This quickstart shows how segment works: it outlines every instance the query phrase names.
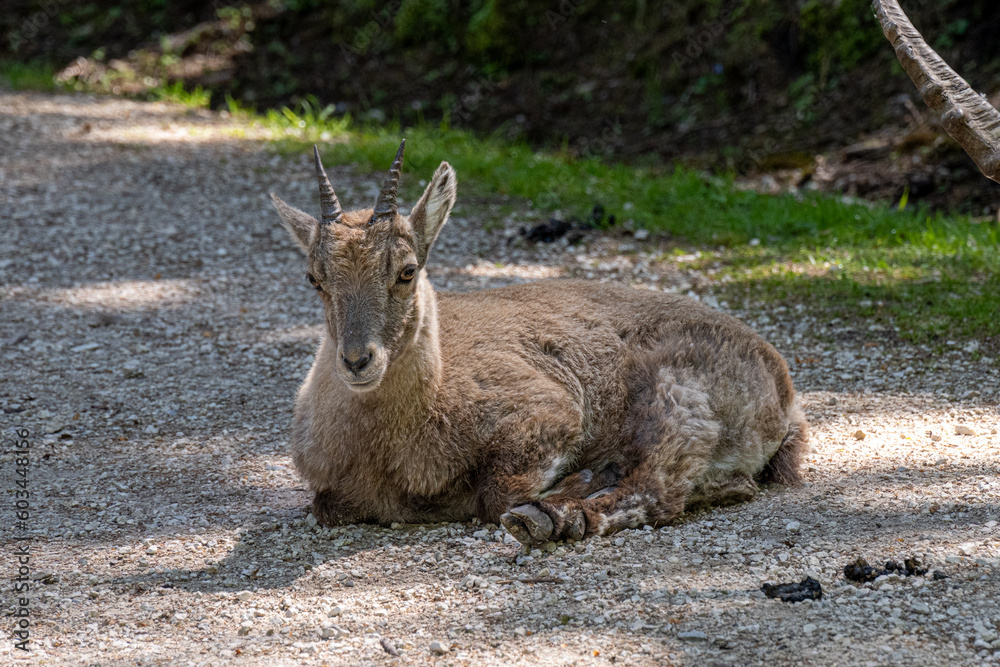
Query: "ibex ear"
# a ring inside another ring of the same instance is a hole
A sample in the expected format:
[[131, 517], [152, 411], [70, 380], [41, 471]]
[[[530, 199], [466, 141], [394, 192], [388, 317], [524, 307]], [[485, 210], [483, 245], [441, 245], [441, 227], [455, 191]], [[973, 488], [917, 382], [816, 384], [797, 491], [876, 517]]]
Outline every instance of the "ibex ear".
[[424, 268], [430, 249], [447, 219], [456, 199], [457, 189], [457, 181], [454, 170], [447, 162], [442, 162], [422, 196], [413, 208], [408, 220], [415, 234], [417, 243], [417, 258], [419, 266]]
[[298, 209], [287, 204], [272, 192], [270, 196], [279, 215], [282, 224], [304, 253], [308, 252], [314, 237], [318, 230], [319, 222], [316, 218]]

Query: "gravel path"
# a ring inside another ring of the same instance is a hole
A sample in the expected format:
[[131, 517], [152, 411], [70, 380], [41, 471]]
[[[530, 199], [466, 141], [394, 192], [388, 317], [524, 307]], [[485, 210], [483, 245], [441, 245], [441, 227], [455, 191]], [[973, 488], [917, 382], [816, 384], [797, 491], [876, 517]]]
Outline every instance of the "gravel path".
[[[998, 473], [1000, 361], [971, 341], [956, 341], [941, 351], [906, 345], [890, 329], [859, 329], [750, 303], [735, 312], [752, 323], [788, 357], [815, 432], [803, 489], [769, 489], [752, 503], [688, 516], [676, 525], [522, 553], [498, 527], [468, 524], [318, 529], [304, 510], [309, 500], [286, 455], [292, 400], [319, 337], [320, 306], [303, 277], [303, 264], [266, 200], [269, 189], [309, 211], [316, 204], [315, 181], [308, 158], [282, 159], [221, 116], [169, 106], [90, 97], [0, 93], [0, 351], [4, 512], [0, 566], [6, 580], [16, 577], [16, 537], [31, 534], [31, 652], [27, 657], [5, 636], [0, 656], [51, 665], [357, 665], [362, 664], [543, 665], [964, 665], [1000, 663], [1000, 479]], [[434, 253], [432, 278], [439, 288], [470, 289], [563, 274], [629, 281], [644, 287], [692, 292], [713, 303], [711, 276], [697, 273], [664, 241], [592, 235], [577, 245], [522, 245], [515, 228], [540, 216], [516, 202], [462, 198], [459, 204]], [[947, 577], [886, 575], [871, 584], [850, 584], [842, 567], [860, 555], [875, 564], [914, 555]], [[31, 513], [26, 532], [13, 521], [17, 469], [9, 445], [19, 425], [29, 430]], [[761, 583], [798, 581], [809, 575], [822, 582], [823, 600], [789, 604], [763, 597]], [[329, 173], [345, 205], [369, 203], [381, 178], [335, 167]], [[2, 593], [6, 613], [17, 609], [10, 581]], [[517, 221], [497, 213], [519, 207]]]

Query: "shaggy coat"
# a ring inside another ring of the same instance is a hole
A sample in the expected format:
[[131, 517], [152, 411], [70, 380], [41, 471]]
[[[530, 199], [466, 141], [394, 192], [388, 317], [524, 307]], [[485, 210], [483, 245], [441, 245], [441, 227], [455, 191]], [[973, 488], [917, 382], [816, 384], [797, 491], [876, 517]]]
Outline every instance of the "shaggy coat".
[[296, 468], [315, 494], [313, 512], [324, 525], [364, 522], [501, 521], [523, 543], [607, 533], [642, 525], [667, 523], [692, 504], [718, 504], [750, 499], [764, 480], [794, 485], [809, 433], [784, 361], [774, 348], [740, 321], [682, 296], [574, 280], [554, 280], [461, 294], [435, 293], [424, 271], [429, 250], [454, 204], [456, 179], [450, 166], [443, 162], [411, 215], [375, 219], [371, 209], [345, 213], [325, 224], [275, 198], [280, 217], [309, 257], [309, 274], [326, 306], [327, 328], [313, 365], [296, 399], [291, 445]]

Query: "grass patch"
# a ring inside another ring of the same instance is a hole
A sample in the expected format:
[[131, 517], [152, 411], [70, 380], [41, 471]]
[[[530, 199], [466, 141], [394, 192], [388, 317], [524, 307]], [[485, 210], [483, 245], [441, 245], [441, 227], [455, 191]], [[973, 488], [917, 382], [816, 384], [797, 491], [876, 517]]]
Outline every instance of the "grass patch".
[[0, 60], [0, 87], [17, 90], [52, 91], [58, 87], [55, 81], [55, 68], [49, 63], [37, 60], [25, 62], [20, 62], [4, 60]]
[[190, 90], [186, 89], [181, 81], [177, 81], [171, 84], [162, 84], [149, 90], [148, 96], [151, 100], [177, 103], [192, 108], [209, 108], [211, 101], [211, 91], [204, 90], [200, 85]]
[[[56, 68], [50, 63], [38, 60], [26, 62], [20, 62], [0, 60], [0, 85], [12, 90], [53, 91], [58, 89], [73, 90], [85, 90], [83, 84], [62, 85], [55, 80]], [[152, 101], [164, 101], [180, 104], [192, 108], [209, 108], [211, 100], [211, 93], [200, 86], [187, 90], [181, 81], [170, 83], [164, 83], [148, 89], [144, 95], [132, 95]]]
[[832, 247], [812, 249], [785, 244], [761, 250], [750, 249], [723, 252], [721, 275], [726, 276], [722, 291], [728, 299], [787, 305], [803, 304], [814, 314], [821, 313], [828, 318], [836, 317], [863, 328], [869, 325], [896, 326], [903, 338], [924, 343], [956, 338], [996, 336], [1000, 327], [1000, 277], [994, 257], [992, 269], [986, 257], [967, 258], [957, 254], [936, 253], [915, 245], [881, 248], [840, 245]]

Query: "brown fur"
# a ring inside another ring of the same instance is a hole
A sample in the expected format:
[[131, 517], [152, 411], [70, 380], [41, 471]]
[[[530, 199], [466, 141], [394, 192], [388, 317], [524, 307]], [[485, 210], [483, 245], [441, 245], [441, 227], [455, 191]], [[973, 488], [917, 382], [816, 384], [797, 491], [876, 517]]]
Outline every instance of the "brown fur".
[[[308, 253], [310, 272], [321, 286], [328, 329], [297, 398], [291, 442], [294, 464], [315, 493], [314, 512], [322, 523], [465, 520], [503, 521], [523, 541], [607, 533], [627, 527], [670, 522], [691, 503], [731, 502], [753, 497], [757, 478], [795, 484], [808, 430], [782, 357], [742, 322], [684, 297], [579, 281], [549, 281], [463, 294], [435, 294], [423, 270], [431, 247], [455, 200], [455, 172], [444, 162], [410, 216], [368, 226], [371, 210], [344, 214], [345, 222], [321, 227], [307, 215], [276, 200], [284, 224]], [[344, 361], [351, 349], [369, 349], [373, 361], [356, 373]], [[529, 538], [523, 528], [541, 511], [552, 521]], [[405, 284], [398, 277], [408, 264], [420, 267], [415, 279]], [[530, 517], [522, 520], [507, 511], [519, 507]]]

